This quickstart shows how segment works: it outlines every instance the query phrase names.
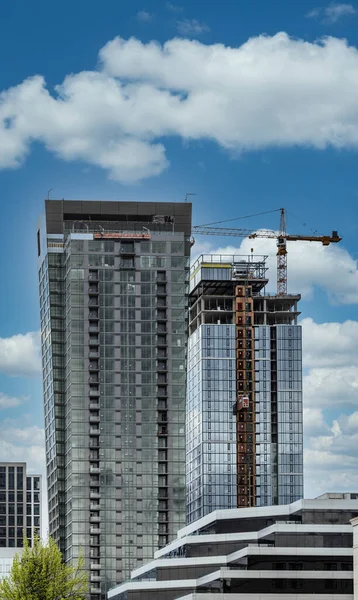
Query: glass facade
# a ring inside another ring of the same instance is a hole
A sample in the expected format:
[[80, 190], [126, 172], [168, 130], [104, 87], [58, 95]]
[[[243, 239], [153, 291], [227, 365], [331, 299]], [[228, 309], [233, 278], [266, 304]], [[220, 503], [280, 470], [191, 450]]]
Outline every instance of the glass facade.
[[187, 427], [187, 520], [191, 522], [216, 509], [236, 506], [236, 447], [235, 420], [232, 409], [236, 397], [235, 352], [235, 327], [231, 325], [201, 325], [190, 337], [188, 347]]
[[302, 411], [302, 352], [301, 327], [293, 325], [255, 326], [255, 369], [256, 377], [255, 390], [257, 443], [256, 447], [257, 461], [257, 487], [260, 491], [257, 506], [290, 503], [303, 497], [303, 434]]
[[278, 424], [277, 450], [278, 468], [278, 503], [282, 505], [303, 497], [303, 433], [302, 410], [302, 343], [300, 326], [277, 325], [275, 328], [277, 344], [277, 402]]
[[[72, 561], [82, 550], [90, 576], [90, 594], [93, 599], [105, 596], [109, 588], [129, 577], [131, 570], [149, 559], [155, 550], [167, 544], [185, 522], [185, 391], [186, 387], [187, 313], [190, 245], [189, 240], [191, 205], [131, 203], [84, 203], [88, 208], [85, 215], [74, 216], [78, 203], [52, 201], [46, 204], [45, 236], [40, 234], [40, 290], [43, 344], [44, 390], [50, 521], [50, 533], [58, 538], [66, 561]], [[60, 219], [52, 219], [51, 209], [61, 213]], [[156, 216], [157, 212], [172, 215], [170, 219]], [[100, 219], [97, 214], [106, 210], [106, 216]], [[142, 214], [133, 219], [133, 210]]]
[[239, 506], [264, 506], [290, 503], [303, 497], [302, 398], [302, 353], [301, 328], [297, 323], [297, 303], [300, 296], [269, 296], [265, 294], [266, 276], [265, 257], [251, 257], [216, 255], [204, 255], [192, 266], [189, 322], [187, 412], [187, 522], [190, 523], [216, 509], [223, 509]]

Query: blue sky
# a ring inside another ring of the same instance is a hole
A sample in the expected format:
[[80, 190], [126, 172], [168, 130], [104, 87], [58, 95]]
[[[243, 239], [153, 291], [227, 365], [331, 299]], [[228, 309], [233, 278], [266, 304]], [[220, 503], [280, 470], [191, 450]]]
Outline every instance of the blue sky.
[[[0, 297], [0, 397], [3, 458], [28, 458], [32, 469], [42, 469], [42, 402], [37, 349], [39, 320], [35, 239], [36, 223], [49, 189], [52, 198], [183, 201], [186, 192], [193, 192], [194, 225], [285, 207], [288, 215], [288, 231], [301, 233], [338, 231], [344, 238], [339, 248], [323, 249], [317, 245], [291, 243], [289, 250], [289, 290], [304, 293], [301, 307], [305, 333], [307, 494], [322, 491], [317, 479], [325, 463], [332, 466], [328, 485], [342, 489], [358, 486], [356, 440], [358, 326], [356, 322], [358, 296], [357, 203], [358, 119], [356, 110], [358, 90], [358, 3], [342, 3], [241, 0], [169, 2], [160, 1], [66, 0], [59, 2], [2, 0], [0, 18], [0, 92], [0, 180], [3, 226], [0, 240], [2, 293]], [[197, 239], [195, 252], [240, 246], [241, 239]], [[279, 216], [275, 213], [237, 222], [238, 227], [277, 229]], [[255, 251], [274, 254], [274, 244], [261, 240], [254, 243]], [[345, 473], [341, 473], [342, 456], [348, 465]], [[247, 251], [252, 244], [245, 241], [241, 251]]]

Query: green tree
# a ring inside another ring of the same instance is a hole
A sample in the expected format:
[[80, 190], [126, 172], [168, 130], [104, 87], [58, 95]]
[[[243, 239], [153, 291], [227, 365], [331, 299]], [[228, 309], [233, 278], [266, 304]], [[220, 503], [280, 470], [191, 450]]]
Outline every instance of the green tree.
[[51, 537], [44, 543], [36, 536], [33, 546], [29, 546], [27, 539], [25, 537], [23, 552], [15, 556], [9, 576], [0, 581], [0, 600], [81, 600], [85, 599], [88, 587], [88, 577], [84, 569], [84, 560], [80, 556], [75, 566], [64, 564], [61, 553], [55, 541]]

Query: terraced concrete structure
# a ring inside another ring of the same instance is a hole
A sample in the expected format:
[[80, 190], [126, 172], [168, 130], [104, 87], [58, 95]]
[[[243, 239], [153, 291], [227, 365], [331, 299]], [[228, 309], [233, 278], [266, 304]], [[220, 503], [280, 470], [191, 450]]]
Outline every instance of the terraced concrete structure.
[[176, 540], [156, 553], [153, 561], [133, 572], [130, 581], [111, 590], [108, 595], [108, 600], [225, 600], [273, 600], [279, 598], [283, 600], [353, 600], [353, 530], [350, 520], [358, 515], [358, 493], [327, 494], [312, 500], [302, 500], [286, 505], [266, 507], [222, 510], [213, 512], [179, 531]]

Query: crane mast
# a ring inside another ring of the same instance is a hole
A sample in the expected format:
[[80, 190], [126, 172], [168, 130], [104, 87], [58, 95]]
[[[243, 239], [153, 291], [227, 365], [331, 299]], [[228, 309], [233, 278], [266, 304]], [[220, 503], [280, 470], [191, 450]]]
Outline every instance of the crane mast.
[[277, 238], [277, 295], [282, 296], [287, 294], [287, 255], [286, 232], [286, 222], [285, 211], [282, 207], [280, 217], [280, 229], [279, 234]]

